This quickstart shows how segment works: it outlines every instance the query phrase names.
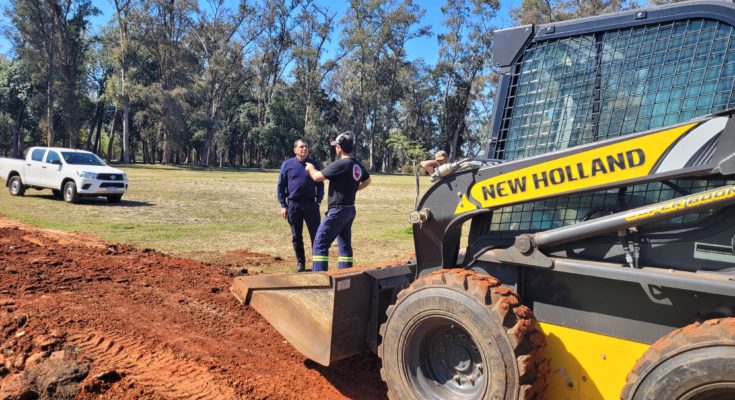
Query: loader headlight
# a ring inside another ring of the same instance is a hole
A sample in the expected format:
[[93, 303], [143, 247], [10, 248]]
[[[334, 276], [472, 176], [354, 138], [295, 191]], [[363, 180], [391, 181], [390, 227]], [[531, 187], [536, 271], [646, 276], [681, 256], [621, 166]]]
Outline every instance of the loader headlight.
[[95, 179], [97, 178], [97, 174], [92, 172], [77, 170], [78, 177], [79, 176], [84, 178]]

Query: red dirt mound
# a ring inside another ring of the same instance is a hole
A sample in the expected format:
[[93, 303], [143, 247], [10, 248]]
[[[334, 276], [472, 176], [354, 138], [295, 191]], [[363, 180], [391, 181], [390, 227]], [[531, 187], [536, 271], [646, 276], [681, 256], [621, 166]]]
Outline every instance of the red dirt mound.
[[152, 250], [101, 242], [87, 236], [36, 229], [0, 218], [0, 399], [41, 397], [93, 399], [344, 399], [386, 399], [386, 389], [379, 376], [379, 360], [370, 353], [325, 368], [314, 364], [299, 354], [251, 308], [241, 306], [227, 291], [233, 277], [226, 267], [170, 257]]

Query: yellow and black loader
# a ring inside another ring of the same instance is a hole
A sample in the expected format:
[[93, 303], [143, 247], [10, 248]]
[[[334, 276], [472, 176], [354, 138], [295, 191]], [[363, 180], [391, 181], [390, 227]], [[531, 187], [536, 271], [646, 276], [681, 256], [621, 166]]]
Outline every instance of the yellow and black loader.
[[[416, 254], [416, 262], [388, 267], [347, 269], [335, 272], [237, 277], [231, 290], [239, 300], [254, 307], [304, 355], [323, 365], [372, 349], [382, 359], [382, 373], [392, 399], [721, 399], [735, 399], [735, 118], [735, 4], [722, 1], [691, 2], [539, 26], [523, 26], [494, 32], [494, 63], [500, 74], [491, 127], [492, 137], [485, 157], [448, 164], [437, 170], [435, 180], [411, 214]], [[468, 229], [467, 245], [460, 248], [462, 229]]]

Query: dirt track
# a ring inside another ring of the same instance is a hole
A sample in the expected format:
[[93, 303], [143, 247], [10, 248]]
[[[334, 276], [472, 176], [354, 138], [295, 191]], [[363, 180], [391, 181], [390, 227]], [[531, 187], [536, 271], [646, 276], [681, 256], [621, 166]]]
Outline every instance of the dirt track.
[[[105, 243], [84, 236], [31, 228], [0, 217], [0, 399], [23, 395], [92, 399], [242, 399], [386, 399], [386, 389], [379, 376], [379, 361], [370, 353], [324, 368], [304, 359], [252, 309], [240, 305], [228, 291], [232, 276], [226, 267], [170, 257], [154, 251]], [[255, 258], [268, 256], [249, 254]]]

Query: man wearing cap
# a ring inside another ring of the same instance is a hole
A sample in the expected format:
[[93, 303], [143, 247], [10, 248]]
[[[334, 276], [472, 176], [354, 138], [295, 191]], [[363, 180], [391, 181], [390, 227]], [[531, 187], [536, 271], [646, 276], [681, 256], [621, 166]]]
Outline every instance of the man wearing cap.
[[354, 143], [350, 132], [345, 132], [338, 135], [331, 143], [335, 148], [338, 159], [319, 172], [311, 163], [306, 163], [306, 170], [315, 182], [321, 182], [326, 179], [330, 181], [328, 193], [328, 210], [318, 229], [313, 246], [312, 271], [326, 271], [328, 267], [328, 251], [331, 243], [337, 238], [339, 250], [339, 258], [338, 269], [353, 267], [353, 254], [351, 240], [351, 229], [356, 213], [354, 205], [356, 192], [363, 189], [369, 185], [371, 181], [370, 175], [366, 168], [357, 160], [352, 157]]
[[313, 245], [320, 221], [319, 205], [323, 199], [324, 191], [324, 186], [322, 182], [314, 182], [306, 171], [305, 165], [320, 164], [308, 157], [309, 151], [308, 144], [302, 139], [297, 139], [294, 144], [294, 152], [295, 156], [283, 162], [280, 171], [277, 187], [278, 200], [281, 206], [281, 216], [289, 222], [292, 234], [292, 242], [297, 261], [296, 272], [305, 272], [305, 257], [303, 241], [303, 225], [305, 221]]
[[446, 163], [447, 155], [445, 151], [441, 150], [436, 153], [434, 159], [430, 160], [422, 161], [419, 165], [430, 175], [432, 175], [435, 169], [442, 165]]

